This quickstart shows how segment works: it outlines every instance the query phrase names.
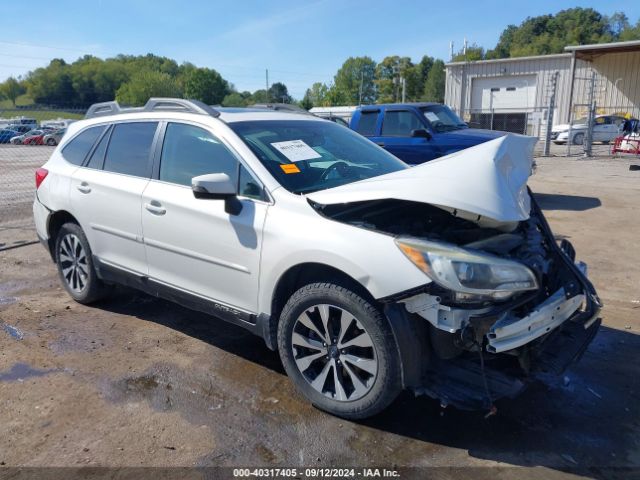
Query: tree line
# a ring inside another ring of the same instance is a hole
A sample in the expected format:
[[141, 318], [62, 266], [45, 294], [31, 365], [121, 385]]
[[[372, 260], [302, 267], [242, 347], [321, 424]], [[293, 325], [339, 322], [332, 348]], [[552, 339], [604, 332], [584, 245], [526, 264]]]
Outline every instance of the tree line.
[[[45, 67], [39, 68], [18, 79], [12, 77], [0, 84], [0, 99], [7, 98], [15, 104], [17, 98], [25, 92], [37, 104], [67, 108], [72, 107], [85, 108], [93, 103], [116, 99], [126, 105], [142, 105], [152, 96], [195, 98], [211, 105], [246, 106], [257, 103], [291, 103], [295, 101], [290, 95], [285, 84], [277, 81], [267, 89], [260, 89], [253, 92], [239, 91], [214, 69], [198, 67], [190, 63], [179, 64], [170, 58], [149, 54], [142, 56], [120, 55], [105, 60], [87, 54], [70, 64], [61, 59], [54, 59]], [[394, 55], [385, 57], [378, 63], [368, 56], [347, 58], [329, 84], [318, 82], [312, 84], [298, 102], [303, 107], [365, 104], [398, 102], [402, 100], [444, 102], [445, 64], [443, 60], [425, 55], [416, 64], [407, 56]], [[452, 61], [468, 61], [560, 53], [564, 46], [640, 39], [640, 19], [633, 25], [622, 11], [606, 17], [592, 8], [577, 7], [552, 14], [526, 18], [520, 25], [509, 25], [503, 31], [495, 47], [487, 50], [475, 44], [463, 48], [453, 56]]]

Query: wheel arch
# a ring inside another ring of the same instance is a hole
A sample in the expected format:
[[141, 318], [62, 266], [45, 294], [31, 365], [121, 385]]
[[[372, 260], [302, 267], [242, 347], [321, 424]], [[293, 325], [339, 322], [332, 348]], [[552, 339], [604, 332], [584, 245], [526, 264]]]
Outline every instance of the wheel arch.
[[49, 217], [47, 224], [47, 243], [49, 252], [53, 261], [55, 261], [55, 244], [58, 233], [63, 224], [71, 222], [80, 225], [77, 219], [69, 212], [65, 210], [60, 210], [52, 213]]
[[374, 298], [367, 288], [350, 275], [340, 269], [318, 262], [306, 262], [291, 266], [279, 276], [271, 295], [270, 314], [259, 314], [259, 322], [263, 323], [263, 336], [268, 347], [273, 350], [277, 350], [277, 330], [280, 314], [284, 306], [293, 293], [305, 285], [317, 282], [331, 282], [350, 289], [370, 301], [375, 302]]

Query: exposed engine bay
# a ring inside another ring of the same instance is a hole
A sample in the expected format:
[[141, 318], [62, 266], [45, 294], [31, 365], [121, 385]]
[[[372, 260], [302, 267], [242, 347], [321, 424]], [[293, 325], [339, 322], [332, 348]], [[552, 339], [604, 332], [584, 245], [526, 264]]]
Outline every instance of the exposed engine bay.
[[[321, 214], [338, 221], [396, 236], [405, 236], [452, 245], [467, 250], [515, 261], [526, 266], [535, 276], [538, 287], [503, 298], [464, 293], [443, 287], [441, 282], [433, 281], [417, 291], [405, 292], [386, 300], [402, 305], [412, 318], [428, 322], [422, 335], [428, 345], [428, 360], [424, 360], [421, 385], [413, 389], [439, 399], [445, 404], [454, 404], [462, 408], [488, 407], [496, 398], [514, 395], [523, 388], [525, 379], [533, 373], [551, 371], [558, 374], [580, 356], [597, 331], [600, 321], [597, 317], [600, 305], [592, 285], [586, 277], [586, 264], [575, 264], [575, 251], [566, 239], [558, 246], [542, 213], [533, 200], [529, 218], [518, 222], [485, 222], [479, 215], [476, 219], [461, 218], [457, 212], [424, 203], [391, 199], [384, 199], [329, 205], [313, 205]], [[557, 339], [563, 335], [577, 338], [569, 348]]]

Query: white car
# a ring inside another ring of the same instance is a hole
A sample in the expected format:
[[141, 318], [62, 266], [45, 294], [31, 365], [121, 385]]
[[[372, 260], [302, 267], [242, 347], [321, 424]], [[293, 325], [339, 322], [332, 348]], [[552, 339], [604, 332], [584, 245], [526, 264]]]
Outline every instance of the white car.
[[[611, 142], [622, 133], [622, 126], [625, 120], [624, 117], [613, 115], [599, 115], [594, 118], [593, 135], [593, 141], [607, 143]], [[571, 143], [577, 145], [582, 145], [586, 138], [588, 126], [588, 118], [580, 118], [571, 122], [571, 125], [567, 124], [556, 125], [552, 129], [551, 140], [557, 144], [566, 144], [570, 134], [572, 139]]]
[[92, 106], [85, 120], [72, 124], [47, 163], [36, 172], [35, 222], [38, 235], [56, 263], [65, 289], [79, 303], [90, 303], [108, 294], [110, 284], [125, 284], [241, 326], [262, 337], [269, 348], [278, 350], [286, 371], [303, 395], [320, 408], [346, 418], [364, 418], [383, 410], [405, 388], [462, 408], [489, 408], [497, 398], [514, 395], [539, 374], [560, 373], [584, 351], [600, 326], [598, 298], [569, 242], [557, 244], [542, 213], [527, 189], [535, 138], [509, 135], [412, 168], [355, 132], [315, 116], [261, 109], [214, 109], [199, 102], [175, 99], [151, 99], [144, 108], [122, 109], [114, 102]]

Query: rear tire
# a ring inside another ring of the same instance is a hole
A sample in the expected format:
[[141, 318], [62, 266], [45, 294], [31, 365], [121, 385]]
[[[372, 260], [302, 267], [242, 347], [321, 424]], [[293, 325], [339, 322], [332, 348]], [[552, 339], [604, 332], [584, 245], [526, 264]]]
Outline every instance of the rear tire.
[[318, 408], [340, 417], [351, 419], [359, 419], [372, 416], [386, 408], [401, 392], [401, 372], [399, 356], [394, 337], [386, 317], [371, 301], [345, 287], [330, 283], [313, 283], [305, 286], [293, 294], [282, 310], [278, 327], [278, 348], [285, 370], [299, 391]]
[[70, 222], [62, 225], [56, 238], [55, 245], [55, 258], [60, 278], [67, 292], [76, 301], [82, 304], [89, 304], [103, 298], [108, 294], [110, 289], [98, 278], [94, 267], [91, 249], [84, 233], [79, 225]]
[[46, 143], [48, 143], [46, 144], [50, 146], [54, 146], [56, 145], [56, 141], [52, 138], [48, 138]]

